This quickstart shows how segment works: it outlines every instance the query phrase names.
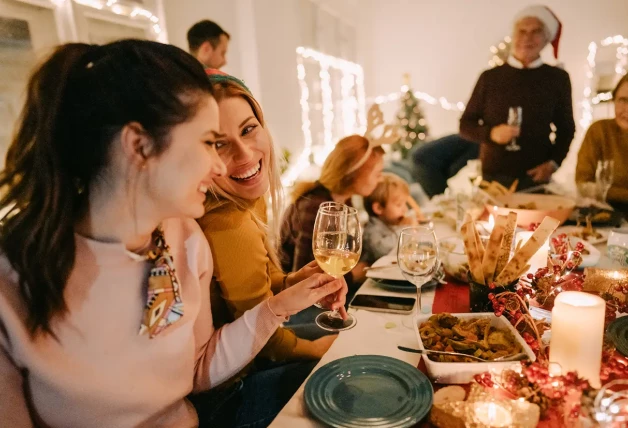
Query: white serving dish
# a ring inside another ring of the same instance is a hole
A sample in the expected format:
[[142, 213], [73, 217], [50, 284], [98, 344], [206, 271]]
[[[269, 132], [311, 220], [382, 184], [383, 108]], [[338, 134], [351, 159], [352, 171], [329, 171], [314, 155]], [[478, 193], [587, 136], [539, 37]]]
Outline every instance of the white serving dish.
[[[423, 355], [423, 357], [429, 377], [436, 383], [451, 384], [465, 384], [471, 382], [476, 374], [480, 374], [489, 371], [499, 374], [503, 370], [513, 366], [519, 362], [479, 362], [467, 363], [445, 362], [436, 362], [429, 359], [427, 355]], [[531, 348], [526, 344], [524, 340], [518, 332], [505, 317], [497, 317], [492, 313], [461, 313], [463, 314], [451, 314], [462, 319], [490, 318], [492, 326], [509, 329], [521, 345], [522, 349], [529, 357], [530, 361], [535, 361], [535, 356]], [[425, 349], [422, 342], [419, 331], [420, 324], [427, 321], [433, 314], [425, 314], [427, 315], [415, 316], [415, 332], [420, 350]]]
[[[509, 211], [517, 213], [517, 225], [526, 229], [530, 224], [537, 223], [541, 223], [543, 219], [547, 216], [551, 217], [563, 223], [568, 219], [575, 206], [575, 202], [571, 199], [562, 196], [538, 194], [514, 193], [495, 198], [501, 203], [494, 206], [487, 203], [486, 209], [500, 215], [508, 215]], [[517, 207], [531, 203], [535, 203], [536, 209], [525, 209]]]
[[371, 269], [367, 271], [366, 276], [369, 278], [389, 280], [402, 281], [408, 281], [403, 276], [401, 269], [397, 265], [397, 259], [396, 254], [391, 254], [382, 257], [373, 263], [372, 268], [380, 266], [392, 265], [391, 267], [378, 269]]

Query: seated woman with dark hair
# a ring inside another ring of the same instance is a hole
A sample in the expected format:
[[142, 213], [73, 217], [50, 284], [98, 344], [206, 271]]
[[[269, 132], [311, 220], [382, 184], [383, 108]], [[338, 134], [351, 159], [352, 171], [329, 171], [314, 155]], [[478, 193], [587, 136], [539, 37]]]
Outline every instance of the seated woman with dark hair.
[[[211, 250], [194, 218], [202, 216], [208, 185], [227, 171], [216, 151], [219, 115], [212, 88], [199, 61], [172, 45], [140, 40], [123, 40], [101, 46], [75, 43], [60, 46], [36, 70], [29, 81], [25, 105], [7, 154], [6, 167], [0, 174], [2, 224], [0, 236], [0, 426], [7, 427], [161, 427], [180, 428], [218, 426], [213, 416], [225, 416], [240, 424], [252, 423], [260, 399], [229, 391], [237, 400], [235, 408], [220, 407], [226, 400], [225, 392], [199, 394], [224, 382], [246, 365], [287, 317], [339, 291], [337, 306], [344, 304], [344, 283], [320, 273], [260, 302], [236, 321], [216, 329], [212, 321], [209, 285], [213, 270]], [[195, 392], [195, 407], [185, 397]]]

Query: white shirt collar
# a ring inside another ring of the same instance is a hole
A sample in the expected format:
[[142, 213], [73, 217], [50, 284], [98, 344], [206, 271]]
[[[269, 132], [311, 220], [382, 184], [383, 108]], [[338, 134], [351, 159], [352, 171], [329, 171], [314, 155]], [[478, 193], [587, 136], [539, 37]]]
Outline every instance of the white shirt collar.
[[522, 63], [513, 56], [511, 54], [507, 59], [507, 63], [511, 66], [515, 68], [521, 69], [526, 68], [531, 69], [540, 67], [544, 63], [541, 57], [540, 57], [536, 60], [532, 62], [526, 67], [524, 67]]

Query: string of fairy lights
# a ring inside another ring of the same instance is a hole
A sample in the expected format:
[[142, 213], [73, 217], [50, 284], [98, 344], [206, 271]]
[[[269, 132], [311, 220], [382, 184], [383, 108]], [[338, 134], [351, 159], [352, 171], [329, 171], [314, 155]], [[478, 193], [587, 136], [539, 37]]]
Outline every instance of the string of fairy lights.
[[583, 93], [583, 99], [581, 103], [582, 111], [582, 115], [579, 123], [583, 129], [587, 129], [593, 121], [593, 106], [612, 99], [612, 95], [610, 91], [593, 94], [593, 89], [592, 87], [595, 83], [596, 58], [598, 53], [599, 46], [605, 47], [612, 46], [616, 46], [616, 62], [614, 70], [617, 75], [622, 75], [626, 74], [626, 67], [628, 63], [628, 39], [621, 35], [616, 35], [602, 39], [599, 43], [591, 42], [588, 47], [586, 79], [585, 87]]
[[[155, 38], [159, 38], [163, 30], [161, 28], [159, 19], [157, 16], [147, 9], [136, 5], [132, 5], [116, 0], [70, 0], [77, 4], [101, 11], [107, 11], [119, 16], [131, 18], [145, 21], [150, 24], [150, 29], [154, 33]], [[61, 7], [65, 1], [71, 1], [69, 0], [50, 0], [53, 5], [57, 7]]]
[[[310, 48], [298, 47], [296, 51], [297, 55], [297, 76], [301, 93], [300, 98], [302, 124], [301, 128], [304, 136], [304, 146], [300, 155], [282, 176], [282, 184], [289, 187], [312, 162], [318, 165], [322, 164], [327, 156], [333, 149], [340, 135], [333, 135], [335, 116], [334, 103], [330, 70], [334, 69], [341, 73], [340, 84], [340, 103], [341, 107], [338, 113], [342, 120], [342, 136], [364, 132], [366, 125], [364, 78], [363, 69], [359, 64], [326, 54]], [[311, 126], [312, 122], [310, 118], [310, 89], [307, 78], [306, 66], [308, 62], [314, 66], [318, 65], [319, 71], [323, 130], [323, 144], [314, 150]]]
[[[305, 69], [303, 61], [309, 58], [320, 63], [321, 90], [323, 101], [324, 149], [317, 154], [315, 162], [320, 165], [335, 143], [332, 139], [331, 125], [333, 121], [333, 105], [329, 82], [329, 68], [331, 63], [335, 64], [336, 68], [348, 71], [343, 75], [341, 91], [345, 135], [349, 135], [355, 128], [355, 115], [349, 114], [357, 109], [363, 112], [365, 108], [364, 102], [381, 104], [400, 100], [410, 87], [403, 85], [399, 91], [366, 99], [363, 94], [364, 89], [362, 68], [357, 64], [323, 54], [317, 51], [300, 47], [297, 51], [297, 73], [301, 90], [302, 126], [304, 137], [304, 150], [298, 159], [284, 176], [284, 184], [289, 185], [295, 181], [302, 170], [311, 164], [310, 159], [312, 155], [312, 141], [309, 100], [309, 89], [305, 80]], [[593, 117], [593, 105], [612, 99], [609, 91], [592, 95], [592, 89], [598, 44], [591, 41], [587, 58], [587, 82], [585, 86], [580, 124], [585, 129], [591, 124]], [[599, 44], [603, 46], [616, 45], [616, 63], [615, 70], [616, 74], [625, 74], [628, 63], [628, 40], [620, 35], [604, 38]], [[444, 97], [436, 97], [421, 91], [413, 91], [414, 96], [428, 104], [438, 106], [449, 111], [464, 111], [466, 105], [462, 102], [452, 102]], [[491, 68], [504, 64], [509, 54], [512, 41], [511, 37], [506, 36], [501, 42], [489, 48], [492, 56], [488, 63]], [[361, 101], [350, 95], [350, 90], [354, 85], [358, 86]], [[351, 76], [355, 76], [360, 82], [353, 81]]]

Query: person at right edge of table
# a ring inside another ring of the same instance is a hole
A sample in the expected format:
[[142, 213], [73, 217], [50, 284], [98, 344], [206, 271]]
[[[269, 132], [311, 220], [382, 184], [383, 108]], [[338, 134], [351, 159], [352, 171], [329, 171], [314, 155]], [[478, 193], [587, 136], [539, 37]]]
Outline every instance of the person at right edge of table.
[[[463, 138], [479, 143], [483, 178], [488, 181], [497, 181], [508, 187], [518, 178], [519, 182], [518, 189], [523, 189], [548, 182], [567, 154], [575, 132], [572, 103], [571, 85], [568, 73], [560, 68], [544, 64], [540, 54], [543, 48], [551, 42], [556, 58], [558, 53], [558, 45], [562, 26], [558, 19], [548, 7], [538, 5], [525, 8], [516, 16], [513, 32], [512, 53], [505, 64], [483, 72], [479, 78], [460, 121], [460, 133]], [[522, 107], [522, 123], [520, 127], [507, 125], [509, 107]], [[514, 137], [521, 148], [519, 151], [508, 151], [506, 147]], [[551, 124], [555, 126], [555, 139], [551, 138]]]
[[597, 162], [601, 160], [614, 160], [613, 182], [607, 194], [607, 200], [615, 209], [621, 212], [628, 218], [628, 74], [620, 79], [612, 93], [615, 113], [615, 118], [598, 120], [589, 127], [579, 151], [576, 169], [576, 183], [592, 182], [596, 180], [596, 174]]

